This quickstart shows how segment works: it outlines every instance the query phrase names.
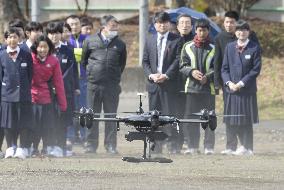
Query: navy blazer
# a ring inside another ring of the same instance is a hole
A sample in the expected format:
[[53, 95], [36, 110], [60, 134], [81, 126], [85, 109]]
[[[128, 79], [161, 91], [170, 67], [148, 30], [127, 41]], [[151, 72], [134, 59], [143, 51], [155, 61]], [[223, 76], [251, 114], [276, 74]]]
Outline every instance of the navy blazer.
[[169, 33], [168, 36], [165, 49], [163, 60], [163, 64], [162, 73], [167, 75], [170, 79], [161, 84], [157, 84], [155, 83], [151, 80], [149, 80], [149, 75], [157, 73], [158, 60], [157, 55], [157, 34], [151, 35], [146, 39], [146, 42], [144, 48], [142, 64], [144, 69], [144, 72], [148, 80], [147, 84], [147, 88], [148, 92], [155, 92], [158, 87], [160, 86], [163, 90], [168, 91], [176, 91], [177, 89], [177, 80], [176, 82], [177, 77], [179, 64], [178, 47], [179, 37], [173, 33]]
[[32, 67], [33, 63], [32, 59], [31, 54], [21, 49], [20, 50], [18, 56], [15, 62], [9, 57], [8, 53], [4, 50], [0, 52], [0, 76], [1, 84], [0, 82], [1, 92], [1, 101], [10, 102], [24, 102], [26, 101], [31, 102], [31, 91], [32, 71]]
[[55, 51], [55, 55], [58, 59], [59, 60], [63, 78], [65, 91], [66, 97], [70, 98], [74, 97], [74, 91], [77, 89], [79, 89], [79, 84], [77, 64], [72, 49], [65, 45], [61, 45], [61, 47], [57, 50]]
[[[228, 44], [225, 49], [224, 57], [221, 71], [222, 77], [225, 86], [228, 81], [231, 81], [237, 83], [242, 80], [245, 86], [241, 88], [239, 92], [235, 92], [238, 93], [244, 94], [248, 93], [255, 93], [257, 90], [256, 79], [260, 72], [261, 68], [261, 51], [259, 46], [253, 41], [249, 41], [249, 42], [242, 53], [239, 53], [236, 47], [237, 45], [237, 40]], [[231, 93], [229, 89], [230, 88], [226, 88], [227, 92]]]

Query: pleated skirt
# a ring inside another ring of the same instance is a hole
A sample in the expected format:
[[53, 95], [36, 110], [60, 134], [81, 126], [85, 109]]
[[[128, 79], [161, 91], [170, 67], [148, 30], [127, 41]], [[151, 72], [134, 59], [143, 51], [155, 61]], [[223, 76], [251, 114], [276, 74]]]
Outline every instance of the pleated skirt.
[[1, 128], [24, 128], [29, 127], [29, 129], [32, 125], [33, 116], [32, 113], [32, 107], [30, 102], [1, 102]]
[[257, 123], [259, 122], [258, 111], [257, 98], [256, 93], [250, 94], [233, 94], [227, 93], [226, 95], [224, 107], [224, 123], [228, 125], [243, 125]]

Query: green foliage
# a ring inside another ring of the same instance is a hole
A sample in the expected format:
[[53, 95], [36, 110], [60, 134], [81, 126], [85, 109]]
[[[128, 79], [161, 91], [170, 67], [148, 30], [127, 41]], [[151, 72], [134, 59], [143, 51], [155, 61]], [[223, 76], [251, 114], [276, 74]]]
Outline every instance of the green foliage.
[[201, 12], [205, 12], [208, 8], [209, 5], [208, 4], [206, 1], [207, 0], [196, 0], [191, 3], [191, 7], [196, 10]]

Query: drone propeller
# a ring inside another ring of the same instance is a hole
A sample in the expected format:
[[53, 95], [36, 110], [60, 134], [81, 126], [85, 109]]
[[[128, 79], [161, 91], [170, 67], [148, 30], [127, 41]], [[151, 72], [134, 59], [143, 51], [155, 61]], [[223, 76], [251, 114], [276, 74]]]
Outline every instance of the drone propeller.
[[[106, 116], [114, 116], [118, 114], [116, 113], [92, 113], [92, 115], [97, 116], [103, 115]], [[74, 111], [74, 113], [73, 111], [74, 115], [79, 115], [83, 114], [79, 111]]]
[[200, 110], [202, 111], [196, 113], [192, 113], [192, 115], [197, 116], [204, 116], [202, 117], [210, 116], [225, 117], [243, 117], [245, 116], [244, 114], [232, 115], [234, 114], [228, 115], [219, 115], [219, 114], [217, 115], [214, 110], [208, 111], [210, 110], [204, 109]]
[[[236, 115], [220, 115], [218, 114], [215, 116], [220, 117], [243, 117], [246, 116], [242, 114]], [[202, 116], [204, 115], [200, 112], [196, 112], [198, 113], [192, 113], [192, 115], [197, 116]]]
[[178, 119], [178, 121], [177, 119], [178, 123], [208, 123], [208, 120], [194, 119]]
[[118, 122], [123, 121], [119, 118], [93, 118], [94, 121], [103, 121], [114, 122]]

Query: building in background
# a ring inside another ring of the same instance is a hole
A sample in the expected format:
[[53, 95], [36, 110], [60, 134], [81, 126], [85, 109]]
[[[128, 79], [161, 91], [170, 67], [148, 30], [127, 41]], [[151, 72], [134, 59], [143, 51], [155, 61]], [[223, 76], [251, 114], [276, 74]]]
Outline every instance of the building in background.
[[[94, 17], [100, 17], [106, 14], [111, 14], [119, 20], [129, 18], [133, 16], [138, 14], [139, 8], [139, 0], [89, 0], [89, 2], [87, 14]], [[61, 17], [65, 17], [71, 14], [76, 14], [79, 12], [76, 4], [76, 0], [37, 0], [38, 6], [38, 21], [41, 22], [57, 19]], [[84, 9], [85, 5], [85, 0], [77, 0], [81, 8]], [[25, 6], [25, 1], [19, 1], [20, 7], [23, 11]], [[29, 7], [31, 7], [31, 0], [29, 2]]]
[[248, 10], [247, 15], [248, 16], [253, 17], [257, 17], [266, 20], [282, 22], [284, 22], [284, 0], [260, 0], [259, 2], [254, 5]]

